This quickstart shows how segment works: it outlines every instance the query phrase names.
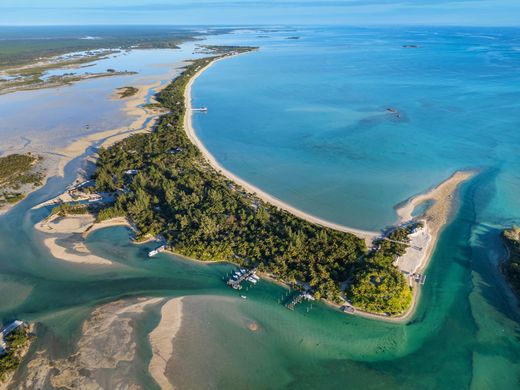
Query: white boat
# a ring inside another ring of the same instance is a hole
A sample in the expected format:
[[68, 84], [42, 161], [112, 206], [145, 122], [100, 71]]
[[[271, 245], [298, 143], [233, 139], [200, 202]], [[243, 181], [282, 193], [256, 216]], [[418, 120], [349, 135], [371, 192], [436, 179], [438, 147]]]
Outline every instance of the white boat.
[[253, 277], [248, 277], [246, 280], [253, 284], [256, 284], [257, 282], [257, 280], [252, 278]]
[[244, 295], [241, 295], [242, 300], [243, 299], [247, 299], [248, 298]]
[[252, 274], [251, 277], [252, 278], [256, 280], [257, 281], [261, 280], [259, 279], [261, 278], [256, 275], [257, 274]]
[[148, 257], [152, 257], [165, 250], [165, 246], [163, 245], [153, 250], [148, 253]]

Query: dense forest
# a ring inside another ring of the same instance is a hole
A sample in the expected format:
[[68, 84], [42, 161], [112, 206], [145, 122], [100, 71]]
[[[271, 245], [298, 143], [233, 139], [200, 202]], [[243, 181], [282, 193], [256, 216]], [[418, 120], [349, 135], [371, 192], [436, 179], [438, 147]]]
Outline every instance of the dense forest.
[[518, 297], [520, 298], [520, 227], [513, 227], [512, 228], [504, 231], [503, 236], [505, 242], [509, 250], [509, 259], [503, 265], [503, 270], [512, 288]]
[[397, 258], [405, 253], [410, 234], [415, 226], [412, 225], [395, 229], [387, 236], [391, 241], [383, 239], [376, 243], [377, 249], [372, 252], [364, 258], [353, 272], [353, 282], [349, 285], [348, 294], [352, 305], [359, 309], [373, 313], [396, 315], [405, 312], [412, 302], [412, 291], [405, 277], [397, 268], [392, 265]]
[[[189, 140], [183, 128], [185, 111], [184, 94], [187, 83], [194, 74], [217, 58], [253, 48], [225, 47], [215, 56], [194, 61], [158, 96], [158, 101], [170, 111], [160, 118], [153, 132], [131, 136], [107, 149], [100, 149], [97, 170], [94, 176], [97, 191], [119, 193], [115, 204], [99, 213], [98, 220], [123, 215], [129, 216], [139, 229], [138, 238], [162, 234], [171, 250], [182, 255], [203, 260], [220, 260], [258, 266], [261, 271], [268, 272], [289, 283], [310, 287], [318, 298], [322, 297], [335, 302], [340, 302], [340, 286], [356, 272], [365, 269], [367, 250], [364, 240], [350, 234], [312, 224], [266, 203], [245, 191], [212, 168]], [[410, 289], [402, 284], [403, 277], [393, 266], [379, 259], [379, 252], [370, 255], [382, 274], [391, 275], [406, 292]], [[392, 285], [389, 291], [399, 303], [398, 308], [407, 304], [402, 301], [404, 293]], [[350, 294], [356, 294], [358, 290], [352, 289]]]

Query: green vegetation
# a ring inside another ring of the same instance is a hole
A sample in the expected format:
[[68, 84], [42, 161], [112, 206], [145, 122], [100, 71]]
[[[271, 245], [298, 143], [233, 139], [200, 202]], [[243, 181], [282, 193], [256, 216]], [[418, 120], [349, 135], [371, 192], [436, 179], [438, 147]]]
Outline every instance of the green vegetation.
[[133, 86], [128, 86], [126, 87], [122, 87], [117, 89], [119, 98], [122, 99], [124, 99], [133, 96], [139, 91], [138, 88], [132, 87]]
[[43, 172], [37, 170], [37, 163], [41, 161], [41, 157], [29, 153], [27, 154], [13, 154], [0, 157], [0, 207], [6, 204], [15, 203], [23, 199], [27, 191], [36, 186], [40, 186], [44, 178]]
[[509, 251], [509, 259], [503, 265], [502, 269], [515, 294], [520, 298], [520, 227], [513, 227], [510, 229], [504, 230], [503, 237]]
[[397, 258], [405, 253], [409, 240], [408, 236], [411, 232], [412, 227], [400, 227], [391, 232], [387, 238], [391, 240], [381, 240], [375, 244], [379, 247], [364, 259], [353, 273], [353, 280], [348, 289], [348, 296], [351, 302], [356, 308], [373, 313], [396, 315], [403, 312], [410, 306], [412, 299], [412, 291], [405, 277], [397, 268], [392, 265]]
[[97, 214], [96, 222], [102, 222], [113, 218], [122, 217], [126, 216], [126, 212], [122, 209], [121, 208], [112, 206], [113, 207], [107, 207], [103, 209], [100, 210]]
[[[16, 28], [2, 27], [1, 32], [2, 39], [0, 43], [0, 68], [17, 66], [33, 62], [42, 58], [62, 55], [67, 53], [84, 52], [102, 49], [123, 50], [134, 48], [146, 49], [153, 48], [177, 48], [180, 43], [202, 36], [202, 32], [183, 29], [176, 30], [172, 27], [152, 26], [135, 27], [115, 26], [90, 26], [86, 27], [29, 27], [22, 30]], [[208, 31], [208, 34], [230, 31], [228, 29]], [[84, 39], [89, 36], [95, 39]]]
[[[185, 256], [202, 260], [232, 261], [241, 264], [258, 266], [261, 271], [268, 272], [289, 283], [310, 286], [318, 299], [322, 297], [335, 302], [340, 302], [342, 283], [351, 277], [353, 272], [364, 268], [366, 252], [365, 242], [354, 235], [315, 225], [276, 208], [249, 194], [210, 167], [199, 151], [189, 140], [184, 132], [183, 123], [185, 111], [184, 94], [187, 83], [194, 74], [217, 58], [233, 52], [253, 50], [251, 48], [220, 48], [217, 56], [195, 61], [159, 95], [158, 100], [168, 111], [159, 121], [153, 133], [134, 135], [110, 147], [99, 151], [98, 167], [95, 176], [97, 190], [101, 192], [120, 192], [114, 205], [100, 212], [99, 220], [114, 216], [127, 215], [138, 228], [138, 238], [161, 235], [167, 240], [169, 248]], [[408, 287], [401, 289], [393, 286], [389, 293], [394, 294], [394, 307], [406, 307]], [[392, 275], [400, 283], [402, 278], [391, 264], [382, 261], [378, 265], [383, 275]]]
[[20, 327], [7, 336], [5, 340], [8, 347], [4, 355], [0, 356], [0, 384], [4, 379], [7, 374], [17, 369], [23, 357], [23, 350], [27, 345], [31, 338], [26, 328]]
[[80, 215], [89, 213], [89, 209], [87, 204], [83, 204], [75, 202], [71, 203], [63, 203], [53, 208], [50, 215], [58, 215], [62, 216], [73, 215]]

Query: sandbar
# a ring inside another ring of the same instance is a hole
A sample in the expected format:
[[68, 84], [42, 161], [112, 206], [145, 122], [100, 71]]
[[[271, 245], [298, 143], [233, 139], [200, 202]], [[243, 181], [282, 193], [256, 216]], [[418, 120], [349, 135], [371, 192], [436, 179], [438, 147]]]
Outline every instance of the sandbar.
[[[113, 265], [113, 262], [105, 258], [94, 255], [86, 245], [85, 240], [88, 234], [99, 229], [114, 226], [132, 226], [126, 218], [116, 218], [96, 224], [94, 215], [90, 214], [76, 215], [63, 217], [57, 216], [52, 216], [36, 224], [35, 229], [47, 235], [43, 240], [43, 245], [48, 248], [52, 255], [58, 259], [74, 263], [80, 263], [96, 265]], [[67, 245], [63, 245], [57, 241], [60, 240]]]
[[171, 299], [164, 304], [161, 310], [161, 319], [158, 325], [149, 335], [149, 339], [152, 349], [153, 355], [149, 365], [149, 371], [151, 376], [159, 385], [162, 390], [173, 390], [174, 387], [166, 376], [166, 370], [168, 362], [172, 357], [173, 353], [173, 342], [181, 326], [182, 320], [182, 297]]

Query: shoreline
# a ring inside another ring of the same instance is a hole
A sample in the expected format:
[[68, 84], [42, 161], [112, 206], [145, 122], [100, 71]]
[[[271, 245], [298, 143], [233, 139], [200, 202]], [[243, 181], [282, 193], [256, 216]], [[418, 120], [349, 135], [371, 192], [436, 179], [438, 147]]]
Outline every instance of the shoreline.
[[174, 354], [173, 343], [180, 329], [182, 323], [183, 309], [183, 297], [170, 299], [161, 307], [161, 319], [157, 326], [148, 336], [152, 351], [152, 357], [148, 367], [149, 373], [162, 390], [173, 390], [174, 387], [166, 375], [167, 365]]
[[193, 126], [192, 95], [192, 88], [195, 82], [202, 74], [216, 63], [222, 60], [237, 56], [238, 55], [234, 55], [216, 59], [200, 70], [192, 76], [186, 86], [184, 93], [185, 108], [184, 125], [184, 130], [189, 139], [199, 150], [202, 154], [205, 160], [219, 173], [241, 186], [248, 192], [253, 194], [265, 202], [277, 207], [311, 223], [343, 232], [350, 233], [355, 235], [365, 240], [367, 247], [370, 247], [374, 239], [380, 236], [380, 232], [369, 231], [350, 227], [322, 219], [299, 209], [271, 195], [236, 175], [223, 167], [199, 139]]
[[[131, 135], [148, 132], [155, 126], [157, 120], [163, 113], [155, 112], [153, 109], [144, 107], [146, 103], [146, 98], [151, 90], [156, 90], [156, 94], [166, 87], [167, 83], [157, 81], [150, 84], [140, 84], [135, 86], [138, 90], [135, 94], [130, 97], [116, 100], [124, 100], [125, 104], [122, 110], [132, 121], [128, 126], [121, 126], [116, 128], [93, 133], [75, 140], [65, 147], [38, 153], [41, 154], [47, 154], [52, 152], [52, 157], [44, 157], [42, 164], [45, 168], [45, 174], [42, 185], [34, 188], [24, 194], [24, 198], [18, 202], [11, 204], [7, 204], [0, 208], [0, 217], [6, 214], [23, 201], [32, 193], [44, 187], [47, 182], [50, 178], [55, 176], [64, 177], [64, 171], [67, 164], [86, 153], [88, 149], [98, 143], [100, 143], [98, 147], [108, 147], [121, 140]], [[64, 194], [60, 194], [54, 198], [36, 205], [31, 208], [34, 209], [50, 204]], [[85, 179], [86, 181], [89, 172], [79, 173], [74, 181]], [[156, 102], [153, 95], [151, 100]], [[91, 154], [85, 159], [92, 158]]]

